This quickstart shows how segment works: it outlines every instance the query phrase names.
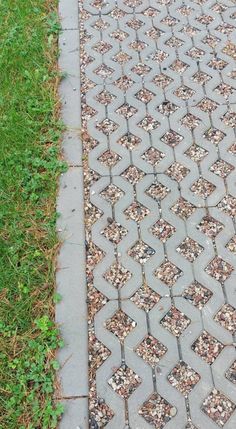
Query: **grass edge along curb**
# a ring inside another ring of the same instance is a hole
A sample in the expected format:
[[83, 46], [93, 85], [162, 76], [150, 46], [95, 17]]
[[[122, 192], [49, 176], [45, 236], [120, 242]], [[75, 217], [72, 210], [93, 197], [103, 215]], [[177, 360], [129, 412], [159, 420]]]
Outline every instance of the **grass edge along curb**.
[[0, 161], [2, 174], [0, 180], [1, 197], [0, 218], [0, 269], [1, 273], [0, 296], [0, 361], [0, 429], [44, 429], [55, 428], [63, 410], [61, 404], [54, 402], [55, 373], [58, 367], [55, 357], [57, 348], [63, 345], [54, 322], [54, 303], [60, 298], [54, 293], [55, 281], [55, 258], [58, 247], [58, 240], [55, 229], [56, 215], [55, 207], [58, 175], [65, 170], [65, 165], [60, 159], [60, 142], [62, 126], [59, 121], [60, 104], [58, 98], [58, 86], [60, 79], [57, 67], [59, 27], [57, 13], [57, 0], [5, 0], [0, 3], [1, 28], [0, 33], [2, 43], [0, 57], [1, 80], [0, 99], [1, 134], [2, 146]]

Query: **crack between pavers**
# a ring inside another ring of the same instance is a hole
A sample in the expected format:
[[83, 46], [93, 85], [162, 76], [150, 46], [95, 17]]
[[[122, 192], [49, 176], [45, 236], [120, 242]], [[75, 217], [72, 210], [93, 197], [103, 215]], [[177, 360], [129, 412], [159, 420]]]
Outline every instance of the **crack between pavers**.
[[63, 34], [64, 31], [79, 31], [79, 28], [77, 27], [73, 27], [71, 28], [64, 28], [61, 30], [61, 34]]
[[72, 396], [63, 396], [55, 397], [54, 400], [67, 400], [82, 399], [88, 399], [89, 396], [87, 395], [74, 395]]
[[80, 242], [82, 243], [77, 243], [69, 241], [64, 240], [63, 244], [64, 243], [72, 245], [81, 247], [85, 248], [86, 247], [86, 243], [83, 241]]

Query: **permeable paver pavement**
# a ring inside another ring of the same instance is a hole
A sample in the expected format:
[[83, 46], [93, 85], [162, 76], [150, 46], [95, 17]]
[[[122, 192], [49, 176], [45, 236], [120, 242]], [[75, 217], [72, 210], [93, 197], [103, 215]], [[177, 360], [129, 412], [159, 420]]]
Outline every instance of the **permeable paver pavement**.
[[232, 429], [236, 427], [236, 360], [235, 344], [236, 316], [236, 235], [235, 227], [236, 205], [236, 23], [236, 8], [233, 1], [198, 0], [194, 1], [154, 0], [87, 0], [79, 3], [81, 104], [81, 122], [82, 126], [87, 274], [89, 393], [89, 428], [130, 429], [164, 428], [191, 429], [219, 428]]

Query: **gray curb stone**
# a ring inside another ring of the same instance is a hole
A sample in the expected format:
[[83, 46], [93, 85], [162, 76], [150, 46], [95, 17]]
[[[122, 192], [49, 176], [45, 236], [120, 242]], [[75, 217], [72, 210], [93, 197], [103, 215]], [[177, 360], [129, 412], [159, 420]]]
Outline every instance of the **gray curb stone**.
[[62, 400], [61, 402], [65, 408], [65, 412], [61, 421], [60, 425], [60, 429], [88, 429], [87, 421], [88, 419], [87, 415], [88, 411], [88, 399], [86, 398], [78, 398], [76, 399]]
[[57, 399], [62, 402], [65, 407], [65, 411], [59, 426], [60, 429], [88, 429], [88, 344], [87, 321], [87, 309], [86, 298], [87, 294], [85, 269], [86, 263], [84, 222], [84, 204], [82, 158], [82, 143], [80, 137], [80, 94], [79, 90], [80, 84], [79, 49], [78, 8], [78, 2], [74, 0], [59, 0], [59, 12], [62, 29], [59, 40], [60, 55], [59, 66], [65, 76], [60, 86], [60, 95], [62, 103], [62, 119], [66, 128], [63, 138], [62, 147], [63, 156], [69, 167], [68, 171], [60, 177], [59, 192], [57, 204], [57, 210], [60, 215], [57, 224], [57, 228], [62, 245], [59, 253], [56, 278], [57, 286], [57, 291], [62, 297], [62, 301], [56, 305], [56, 321], [59, 326], [65, 345], [58, 353], [58, 358], [61, 368], [58, 374], [61, 389]]

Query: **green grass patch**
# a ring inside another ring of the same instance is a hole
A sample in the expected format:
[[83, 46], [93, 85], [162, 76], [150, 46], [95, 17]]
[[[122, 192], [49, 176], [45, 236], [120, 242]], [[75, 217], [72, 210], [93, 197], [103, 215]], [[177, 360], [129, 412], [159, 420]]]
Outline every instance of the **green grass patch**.
[[56, 12], [57, 8], [57, 0], [0, 0], [0, 38], [1, 42], [0, 55], [0, 189], [1, 200], [0, 211], [0, 400], [0, 429], [42, 429], [55, 428], [62, 410], [60, 405], [53, 403], [53, 394], [55, 379], [55, 371], [58, 365], [55, 359], [55, 351], [61, 345], [58, 333], [53, 321], [54, 313], [54, 262], [58, 244], [55, 231], [55, 204], [58, 174], [66, 169], [59, 157], [61, 128], [58, 118], [59, 104], [57, 94], [59, 75], [57, 68], [57, 40], [59, 28]]

